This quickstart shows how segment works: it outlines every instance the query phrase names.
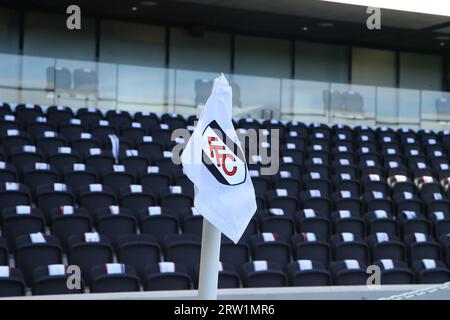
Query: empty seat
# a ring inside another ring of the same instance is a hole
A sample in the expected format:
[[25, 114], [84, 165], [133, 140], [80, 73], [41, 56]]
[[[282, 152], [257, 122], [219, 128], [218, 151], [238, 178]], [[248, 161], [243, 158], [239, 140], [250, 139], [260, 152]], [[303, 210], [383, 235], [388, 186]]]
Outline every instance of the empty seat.
[[371, 252], [372, 261], [375, 261], [383, 259], [390, 259], [396, 261], [406, 261], [406, 249], [404, 244], [394, 235], [386, 233], [380, 232], [371, 235], [367, 238], [367, 242]]
[[122, 188], [120, 192], [120, 202], [123, 207], [130, 209], [131, 213], [137, 217], [139, 214], [139, 212], [148, 207], [156, 204], [156, 200], [153, 194], [150, 189], [145, 186], [133, 184], [132, 185]]
[[428, 259], [441, 260], [441, 246], [437, 243], [428, 235], [421, 233], [415, 233], [405, 237], [404, 241], [407, 247], [409, 255], [410, 262], [412, 263], [415, 261], [422, 259]]
[[101, 142], [97, 139], [93, 137], [91, 133], [86, 132], [82, 132], [79, 136], [72, 137], [70, 141], [71, 147], [75, 150], [77, 150], [80, 154], [85, 155], [89, 154], [89, 150], [91, 149], [100, 148], [101, 146]]
[[16, 129], [9, 129], [5, 131], [7, 132], [2, 133], [2, 135], [0, 139], [2, 147], [6, 154], [9, 154], [12, 150], [14, 148], [19, 148], [26, 145], [31, 145], [32, 141], [28, 134], [22, 132]]
[[104, 265], [99, 265], [92, 268], [92, 282], [90, 288], [90, 292], [94, 293], [109, 292], [125, 292], [140, 291], [140, 281], [134, 268], [128, 265], [116, 263], [108, 263]]
[[55, 168], [54, 168], [48, 163], [37, 162], [33, 164], [26, 165], [23, 170], [23, 182], [28, 185], [31, 191], [35, 194], [37, 190], [40, 186], [47, 185], [52, 185], [58, 181], [58, 174]]
[[242, 267], [242, 281], [243, 287], [281, 287], [286, 286], [288, 282], [286, 274], [282, 271], [280, 266], [276, 263], [264, 260], [256, 260], [256, 261], [245, 263]]
[[291, 240], [294, 260], [311, 260], [320, 262], [327, 266], [331, 259], [331, 249], [329, 243], [323, 238], [313, 233], [308, 232], [293, 236]]
[[290, 239], [295, 232], [295, 222], [292, 217], [285, 214], [283, 209], [277, 208], [269, 208], [271, 209], [261, 211], [260, 214], [261, 228], [262, 232], [272, 232], [277, 233], [281, 235], [287, 239]]
[[16, 266], [23, 272], [25, 280], [28, 286], [32, 285], [33, 272], [37, 266], [46, 266], [52, 264], [58, 264], [62, 262], [62, 249], [59, 241], [56, 237], [42, 234], [43, 233], [30, 233], [32, 234], [19, 236], [16, 240], [16, 247], [15, 258]]
[[6, 182], [13, 182], [18, 181], [17, 178], [17, 172], [14, 166], [10, 164], [3, 161], [0, 161], [0, 184], [4, 184]]
[[187, 233], [201, 235], [202, 233], [203, 220], [203, 216], [194, 208], [196, 207], [191, 207], [191, 208], [180, 214], [180, 220], [183, 232], [183, 233]]
[[412, 268], [416, 275], [417, 283], [424, 284], [438, 283], [436, 284], [444, 283], [450, 281], [450, 273], [449, 269], [445, 265], [445, 264], [440, 261], [432, 259], [423, 259], [416, 261], [412, 264]]
[[329, 198], [323, 196], [320, 190], [314, 189], [309, 190], [300, 193], [300, 199], [302, 203], [303, 209], [312, 209], [318, 215], [326, 217], [330, 216], [332, 209], [332, 203]]
[[143, 281], [145, 278], [145, 266], [160, 262], [161, 249], [156, 240], [153, 236], [145, 234], [130, 234], [117, 237], [117, 244], [118, 252], [117, 250], [118, 261], [125, 264], [133, 266], [136, 270], [139, 276]]
[[64, 168], [72, 166], [76, 163], [78, 163], [81, 161], [81, 157], [78, 152], [69, 147], [64, 146], [54, 150], [50, 150], [48, 157], [48, 162], [54, 166], [60, 174], [64, 173]]
[[112, 189], [107, 186], [104, 186], [100, 184], [88, 184], [90, 185], [80, 188], [79, 195], [80, 200], [79, 203], [80, 206], [86, 208], [92, 215], [100, 208], [105, 208], [116, 204], [116, 196]]
[[56, 128], [55, 124], [48, 121], [46, 117], [39, 116], [34, 119], [26, 123], [26, 131], [33, 137], [35, 137], [41, 134], [46, 131], [52, 131]]
[[45, 231], [45, 222], [43, 212], [38, 208], [32, 208], [31, 206], [23, 205], [18, 205], [20, 206], [6, 208], [1, 212], [1, 216], [3, 236], [7, 239], [9, 248], [14, 248], [17, 237], [34, 233]]
[[112, 126], [108, 120], [99, 120], [98, 123], [91, 125], [91, 132], [94, 137], [103, 143], [104, 143], [109, 139], [109, 135], [117, 135], [118, 131], [115, 127]]
[[297, 213], [296, 219], [297, 223], [297, 229], [298, 233], [313, 233], [326, 240], [328, 240], [331, 233], [331, 225], [330, 221], [328, 217], [323, 215], [324, 213], [317, 212], [312, 209], [303, 209]]
[[248, 245], [246, 241], [241, 239], [238, 243], [235, 244], [229, 239], [223, 235], [221, 242], [220, 257], [220, 261], [234, 265], [235, 269], [239, 271], [243, 264], [250, 261], [250, 250]]
[[88, 153], [85, 157], [85, 163], [89, 166], [96, 170], [98, 174], [102, 171], [103, 168], [111, 167], [115, 162], [114, 156], [110, 150], [103, 149], [97, 148], [93, 148], [89, 149]]
[[194, 267], [200, 262], [200, 249], [201, 245], [199, 236], [190, 234], [174, 234], [168, 235], [164, 238], [164, 252], [165, 260], [172, 261], [176, 263], [180, 263], [186, 267], [189, 273], [193, 275], [194, 271]]
[[368, 276], [369, 276], [366, 272], [366, 268], [364, 264], [356, 260], [352, 259], [346, 259], [348, 260], [339, 261], [331, 263], [330, 268], [333, 277], [333, 281], [335, 285], [366, 285]]
[[83, 125], [81, 120], [77, 118], [72, 118], [67, 122], [61, 123], [59, 127], [59, 133], [69, 141], [71, 141], [75, 139], [81, 135], [86, 129], [87, 128]]
[[0, 186], [0, 211], [6, 208], [10, 207], [14, 207], [18, 205], [29, 205], [31, 201], [31, 197], [29, 189], [26, 185], [14, 182], [6, 182]]
[[[218, 279], [218, 288], [239, 288], [241, 283], [239, 274], [237, 273], [235, 268], [233, 264], [227, 263], [219, 262], [219, 266], [218, 268], [219, 272]], [[198, 287], [199, 280], [197, 276], [195, 279], [194, 286], [195, 288], [199, 288]], [[200, 266], [197, 264], [195, 274], [198, 275], [199, 273]]]
[[0, 297], [5, 297], [24, 296], [26, 292], [26, 288], [23, 275], [19, 269], [11, 268], [8, 266], [0, 266]]
[[114, 165], [110, 167], [103, 168], [102, 173], [102, 184], [110, 187], [115, 190], [116, 193], [120, 191], [123, 188], [129, 187], [130, 185], [135, 183], [135, 175], [129, 171], [127, 166], [122, 165]]
[[314, 261], [308, 260], [298, 260], [293, 262], [287, 266], [287, 270], [289, 277], [291, 286], [326, 286], [331, 284], [331, 278], [330, 274], [322, 263]]
[[332, 214], [332, 219], [334, 226], [334, 230], [336, 234], [347, 232], [359, 235], [363, 237], [366, 232], [366, 228], [365, 221], [359, 217], [358, 211], [346, 210], [340, 210]]
[[403, 231], [404, 236], [414, 233], [418, 233], [431, 234], [431, 226], [429, 221], [425, 217], [422, 213], [413, 211], [405, 210], [399, 213], [398, 220], [402, 223]]
[[334, 255], [334, 260], [337, 261], [349, 259], [350, 260], [357, 260], [363, 263], [367, 263], [369, 260], [369, 253], [367, 245], [363, 240], [362, 237], [356, 234], [344, 232], [345, 233], [338, 234], [331, 237], [331, 241], [333, 249]]
[[62, 264], [53, 264], [46, 266], [41, 266], [36, 268], [33, 273], [33, 280], [32, 291], [33, 295], [46, 295], [65, 294], [69, 294], [84, 293], [84, 288], [82, 280], [79, 283], [79, 287], [75, 286], [75, 283], [73, 288], [69, 288], [68, 283], [69, 278], [70, 274], [67, 271], [67, 267]]
[[80, 120], [86, 127], [90, 127], [98, 123], [98, 121], [102, 120], [103, 116], [100, 110], [97, 109], [92, 107], [87, 107], [89, 108], [82, 108], [78, 109], [76, 115]]
[[254, 260], [266, 260], [278, 263], [281, 266], [286, 266], [291, 260], [291, 252], [289, 243], [280, 235], [276, 233], [269, 233], [265, 232], [260, 235], [255, 235], [250, 238], [251, 248], [252, 255]]
[[51, 215], [51, 211], [55, 208], [66, 205], [73, 205], [75, 201], [75, 197], [73, 193], [69, 187], [65, 184], [61, 183], [55, 183], [50, 185], [46, 185], [39, 187], [36, 193], [37, 204], [42, 210], [45, 215], [47, 220], [50, 221]]
[[150, 164], [150, 159], [152, 159], [145, 155], [140, 153], [138, 150], [134, 149], [127, 149], [123, 154], [120, 160], [121, 164], [125, 165], [129, 169], [131, 173], [135, 174], [142, 173], [146, 172], [147, 168]]
[[152, 206], [141, 210], [139, 216], [141, 234], [142, 233], [153, 235], [160, 243], [166, 235], [171, 234], [178, 234], [179, 228], [178, 216], [169, 209], [156, 206]]
[[384, 259], [373, 262], [373, 263], [381, 269], [380, 281], [382, 285], [390, 284], [411, 284], [415, 283], [414, 278], [414, 274], [409, 268], [406, 262], [389, 259]]
[[70, 205], [66, 205], [57, 207], [51, 210], [51, 217], [50, 221], [51, 233], [59, 238], [64, 249], [67, 250], [68, 246], [68, 240], [70, 236], [75, 235], [82, 234], [88, 232], [92, 230], [93, 223], [91, 217], [86, 209], [82, 208], [78, 208]]
[[373, 234], [377, 232], [384, 232], [393, 235], [400, 236], [400, 228], [398, 220], [394, 219], [392, 215], [388, 213], [384, 210], [375, 210], [368, 213], [364, 215], [364, 218], [368, 227], [369, 234]]
[[95, 266], [113, 262], [113, 252], [111, 244], [108, 238], [99, 234], [96, 231], [87, 233], [70, 236], [68, 242], [68, 256], [69, 264], [73, 265], [77, 265], [81, 268], [82, 277], [85, 281], [87, 285], [91, 285], [91, 269]]
[[87, 166], [83, 163], [74, 163], [65, 167], [63, 177], [64, 183], [71, 187], [74, 190], [78, 190], [82, 187], [85, 187], [91, 184], [95, 184], [97, 181], [97, 174], [95, 170], [89, 166]]
[[190, 275], [186, 271], [185, 267], [179, 263], [167, 262], [160, 262], [156, 264], [152, 264], [148, 265], [145, 269], [145, 280], [143, 283], [145, 291], [168, 290], [186, 290], [191, 289], [192, 285], [192, 281]]
[[122, 235], [131, 234], [135, 234], [137, 229], [137, 222], [135, 217], [130, 210], [126, 208], [122, 208], [118, 206], [109, 206], [108, 208], [104, 208], [97, 210], [95, 214], [96, 220], [97, 229], [99, 233], [106, 236], [115, 243], [117, 238]]
[[130, 127], [132, 120], [130, 113], [128, 111], [116, 109], [117, 110], [108, 110], [106, 113], [106, 118], [111, 124], [113, 126], [119, 129]]
[[72, 109], [66, 106], [62, 106], [60, 105], [56, 106], [54, 105], [49, 107], [46, 111], [46, 116], [49, 122], [56, 124], [69, 122], [68, 121], [74, 116]]
[[147, 171], [139, 176], [139, 180], [140, 184], [144, 185], [151, 189], [152, 191], [156, 193], [169, 188], [171, 182], [171, 178], [168, 174], [162, 173], [159, 167], [155, 166], [147, 166]]
[[267, 192], [267, 201], [269, 208], [277, 208], [282, 209], [285, 214], [291, 217], [293, 217], [297, 211], [299, 207], [298, 201], [295, 195], [288, 194], [288, 191], [285, 189], [278, 189], [271, 191]]
[[193, 200], [191, 196], [184, 192], [182, 186], [171, 186], [167, 189], [161, 191], [160, 196], [160, 203], [162, 207], [169, 209], [173, 212], [180, 213], [193, 206]]
[[131, 140], [132, 141], [136, 141], [143, 138], [146, 135], [147, 131], [145, 130], [143, 125], [139, 122], [132, 122], [129, 127], [124, 127], [121, 131], [121, 136], [122, 136]]
[[164, 151], [164, 147], [163, 145], [159, 143], [154, 141], [152, 136], [144, 136], [142, 137], [137, 139], [136, 142], [136, 149], [141, 153], [153, 159], [156, 159], [162, 157], [163, 149]]
[[43, 116], [43, 113], [42, 108], [38, 105], [30, 103], [25, 103], [27, 104], [20, 104], [16, 106], [15, 113], [16, 117], [20, 119], [22, 122], [26, 123], [34, 120], [36, 117]]
[[23, 170], [25, 166], [33, 164], [37, 162], [44, 162], [44, 157], [42, 153], [36, 146], [32, 145], [24, 145], [17, 147], [12, 147], [10, 151], [10, 159], [11, 163], [15, 165], [18, 170]]

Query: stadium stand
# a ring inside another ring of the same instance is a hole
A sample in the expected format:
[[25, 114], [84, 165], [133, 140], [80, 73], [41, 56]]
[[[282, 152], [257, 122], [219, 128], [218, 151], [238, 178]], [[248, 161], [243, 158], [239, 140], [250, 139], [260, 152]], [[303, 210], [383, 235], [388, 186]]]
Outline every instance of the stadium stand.
[[[60, 106], [17, 105], [15, 108], [3, 103], [1, 123], [0, 202], [1, 215], [0, 260], [0, 296], [189, 289], [197, 288], [202, 218], [193, 207], [193, 186], [183, 175], [183, 169], [170, 161], [173, 142], [170, 138], [173, 129], [190, 126], [195, 119], [176, 114], [130, 113], [124, 111], [83, 108], [76, 110]], [[259, 208], [237, 246], [224, 236], [222, 241], [219, 288], [293, 286], [359, 285], [367, 283], [366, 265], [375, 264], [382, 269], [382, 284], [440, 283], [450, 280], [450, 209], [449, 132], [443, 131], [379, 128], [311, 123], [235, 119], [235, 125], [241, 134], [248, 128], [280, 129], [280, 171], [274, 176], [260, 175], [261, 164], [248, 164], [258, 199]], [[67, 265], [79, 265], [82, 271], [83, 287], [72, 292], [65, 287]], [[111, 133], [118, 137], [120, 153], [116, 154], [109, 137]]]

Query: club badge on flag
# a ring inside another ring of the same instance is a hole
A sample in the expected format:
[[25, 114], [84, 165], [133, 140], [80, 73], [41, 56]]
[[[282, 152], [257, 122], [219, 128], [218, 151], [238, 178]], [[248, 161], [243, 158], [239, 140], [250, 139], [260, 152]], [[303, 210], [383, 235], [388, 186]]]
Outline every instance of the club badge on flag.
[[181, 156], [181, 160], [185, 173], [195, 186], [195, 195], [194, 206], [206, 219], [235, 243], [240, 239], [257, 208], [254, 189], [239, 141], [232, 123], [232, 90], [223, 74], [215, 79], [212, 92], [203, 109], [193, 133], [188, 142]]

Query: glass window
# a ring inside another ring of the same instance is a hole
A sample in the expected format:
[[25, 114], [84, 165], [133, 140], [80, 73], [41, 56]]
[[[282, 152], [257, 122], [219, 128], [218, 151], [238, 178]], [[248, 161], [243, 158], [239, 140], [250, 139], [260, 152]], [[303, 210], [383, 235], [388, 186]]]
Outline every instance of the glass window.
[[332, 82], [341, 82], [346, 83], [348, 80], [348, 67], [347, 48], [343, 46], [332, 45], [308, 42], [295, 42], [295, 78], [308, 80]]
[[16, 11], [5, 8], [0, 8], [0, 52], [5, 53], [18, 53], [19, 49], [19, 39], [18, 14]]
[[281, 78], [290, 78], [291, 72], [290, 45], [290, 41], [286, 40], [237, 35], [235, 39], [235, 66], [234, 73], [239, 74], [262, 76]]
[[100, 61], [113, 63], [148, 66], [165, 67], [165, 28], [160, 26], [155, 26], [142, 24], [128, 23], [123, 22], [106, 20], [101, 22], [100, 57]]
[[423, 54], [401, 52], [400, 59], [400, 87], [405, 88], [433, 90], [442, 90], [442, 59], [440, 56]]
[[394, 51], [379, 50], [364, 48], [352, 48], [352, 83], [365, 85], [369, 85], [389, 87], [396, 87], [395, 55]]
[[193, 36], [186, 29], [172, 28], [170, 31], [170, 55], [169, 62], [171, 68], [182, 69], [217, 72], [229, 72], [230, 68], [230, 35], [225, 33], [207, 32], [200, 36]]

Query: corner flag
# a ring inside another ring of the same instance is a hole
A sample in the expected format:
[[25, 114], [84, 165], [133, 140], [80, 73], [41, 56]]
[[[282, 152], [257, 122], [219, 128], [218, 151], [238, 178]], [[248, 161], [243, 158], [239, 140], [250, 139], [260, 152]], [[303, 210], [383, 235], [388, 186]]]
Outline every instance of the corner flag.
[[181, 156], [181, 160], [185, 173], [195, 186], [195, 195], [194, 206], [207, 220], [235, 243], [240, 239], [257, 208], [254, 189], [239, 141], [232, 123], [232, 90], [223, 74], [215, 79], [212, 92], [203, 109], [196, 127]]
[[254, 189], [248, 171], [244, 156], [232, 122], [232, 90], [223, 74], [215, 79], [212, 92], [203, 109], [196, 127], [181, 156], [181, 160], [185, 173], [193, 183], [195, 188], [194, 206], [200, 214], [204, 216], [202, 238], [198, 298], [203, 299], [217, 299], [217, 293], [220, 251], [221, 231], [236, 244], [240, 239], [257, 208]]

